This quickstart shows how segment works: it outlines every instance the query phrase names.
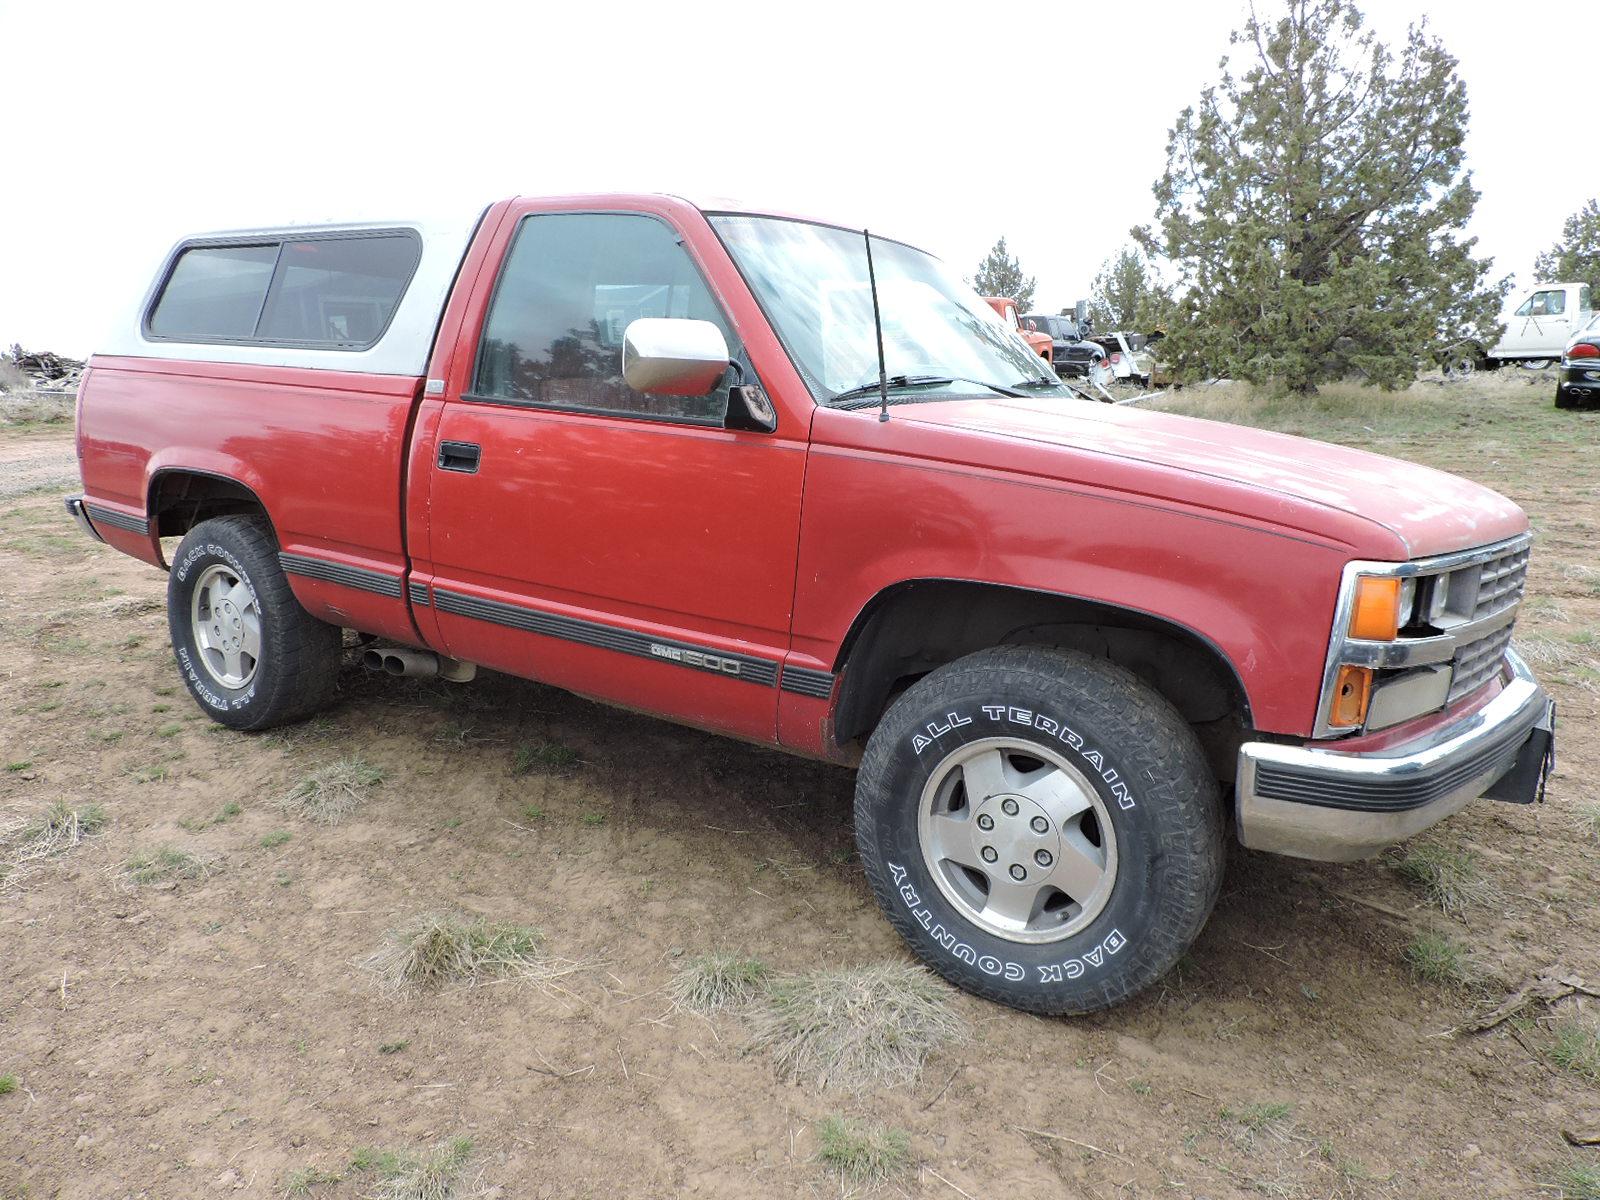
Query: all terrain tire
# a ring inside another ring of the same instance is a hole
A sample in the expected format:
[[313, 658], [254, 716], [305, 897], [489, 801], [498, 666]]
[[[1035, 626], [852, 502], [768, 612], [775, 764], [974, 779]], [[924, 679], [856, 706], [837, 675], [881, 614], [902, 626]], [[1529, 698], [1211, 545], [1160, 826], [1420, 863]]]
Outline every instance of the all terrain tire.
[[1200, 933], [1215, 903], [1224, 870], [1223, 819], [1216, 782], [1193, 732], [1171, 705], [1131, 674], [1102, 660], [1055, 648], [1012, 646], [980, 651], [930, 673], [898, 698], [871, 737], [857, 778], [855, 832], [869, 884], [891, 922], [928, 966], [967, 991], [1027, 1011], [1045, 1014], [1085, 1013], [1114, 1006], [1153, 984], [1178, 961]]
[[304, 718], [332, 701], [341, 657], [341, 630], [312, 617], [296, 600], [278, 559], [278, 543], [264, 517], [236, 515], [210, 519], [195, 526], [180, 543], [168, 581], [169, 633], [182, 678], [197, 703], [214, 721], [237, 730], [261, 730]]

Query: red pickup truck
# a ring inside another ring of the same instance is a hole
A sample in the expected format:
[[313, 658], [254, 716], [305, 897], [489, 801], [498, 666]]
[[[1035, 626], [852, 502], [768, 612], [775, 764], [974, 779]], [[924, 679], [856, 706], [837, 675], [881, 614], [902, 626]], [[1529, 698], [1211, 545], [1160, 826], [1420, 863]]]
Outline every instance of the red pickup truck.
[[890, 920], [931, 967], [971, 991], [1037, 1013], [1085, 1012], [1118, 1003], [1161, 977], [1197, 937], [1219, 892], [1228, 829], [1249, 847], [1319, 860], [1368, 857], [1487, 794], [1526, 803], [1541, 792], [1553, 748], [1553, 707], [1510, 644], [1531, 542], [1523, 511], [1487, 488], [1405, 462], [1240, 427], [1081, 402], [952, 269], [912, 246], [823, 223], [657, 195], [506, 200], [458, 219], [264, 229], [184, 240], [169, 253], [144, 301], [87, 368], [76, 425], [84, 491], [67, 505], [89, 535], [168, 571], [169, 625], [180, 673], [201, 708], [227, 727], [253, 731], [304, 717], [335, 697], [344, 628], [370, 635], [370, 662], [465, 679], [478, 664], [744, 739], [857, 767], [856, 829], [867, 878]]

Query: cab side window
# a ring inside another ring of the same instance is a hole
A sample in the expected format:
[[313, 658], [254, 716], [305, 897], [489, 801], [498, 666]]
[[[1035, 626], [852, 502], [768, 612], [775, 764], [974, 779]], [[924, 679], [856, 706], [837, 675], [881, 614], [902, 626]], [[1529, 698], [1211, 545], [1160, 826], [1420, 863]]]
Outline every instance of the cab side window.
[[1565, 310], [1565, 291], [1557, 289], [1536, 292], [1531, 299], [1530, 315], [1536, 316], [1553, 315], [1562, 315]]
[[631, 214], [538, 214], [523, 218], [506, 258], [486, 320], [475, 369], [472, 397], [507, 403], [721, 425], [727, 410], [727, 380], [702, 398], [637, 393], [623, 382], [621, 367], [622, 338], [630, 322], [643, 317], [678, 317], [710, 321], [720, 327], [732, 353], [738, 353], [734, 333], [673, 229], [655, 217]]

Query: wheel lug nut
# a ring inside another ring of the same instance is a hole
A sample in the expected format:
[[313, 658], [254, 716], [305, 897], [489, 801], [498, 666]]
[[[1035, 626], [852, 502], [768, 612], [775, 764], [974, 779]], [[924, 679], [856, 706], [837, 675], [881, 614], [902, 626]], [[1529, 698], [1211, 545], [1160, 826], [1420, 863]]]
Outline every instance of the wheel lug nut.
[[1041, 849], [1035, 852], [1034, 858], [1037, 864], [1042, 867], [1049, 867], [1052, 861], [1052, 857], [1048, 851]]
[[983, 814], [977, 817], [977, 824], [979, 828], [987, 831], [992, 829], [994, 824], [992, 817], [987, 814]]
[[1002, 802], [1002, 809], [1005, 814], [1009, 816], [1016, 816], [1019, 810], [1017, 802], [1012, 799], [1007, 799]]
[[1032, 829], [1038, 833], [1043, 834], [1048, 831], [1048, 823], [1044, 817], [1040, 816], [1035, 816], [1030, 823]]
[[1020, 881], [1024, 879], [1026, 875], [1025, 868], [1019, 864], [1013, 864], [1009, 869], [1009, 873], [1014, 880]]
[[996, 861], [998, 856], [996, 851], [993, 847], [987, 846], [983, 846], [980, 852], [981, 856], [985, 862], [992, 863]]

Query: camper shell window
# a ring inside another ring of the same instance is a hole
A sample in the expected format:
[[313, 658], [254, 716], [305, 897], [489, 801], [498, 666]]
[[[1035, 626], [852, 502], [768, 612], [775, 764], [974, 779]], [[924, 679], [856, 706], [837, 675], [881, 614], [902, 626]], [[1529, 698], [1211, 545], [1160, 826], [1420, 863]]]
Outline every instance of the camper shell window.
[[181, 246], [168, 268], [144, 324], [144, 335], [151, 340], [300, 346], [349, 351], [365, 350], [379, 342], [412, 278], [421, 254], [421, 240], [413, 230], [396, 229], [215, 240]]

